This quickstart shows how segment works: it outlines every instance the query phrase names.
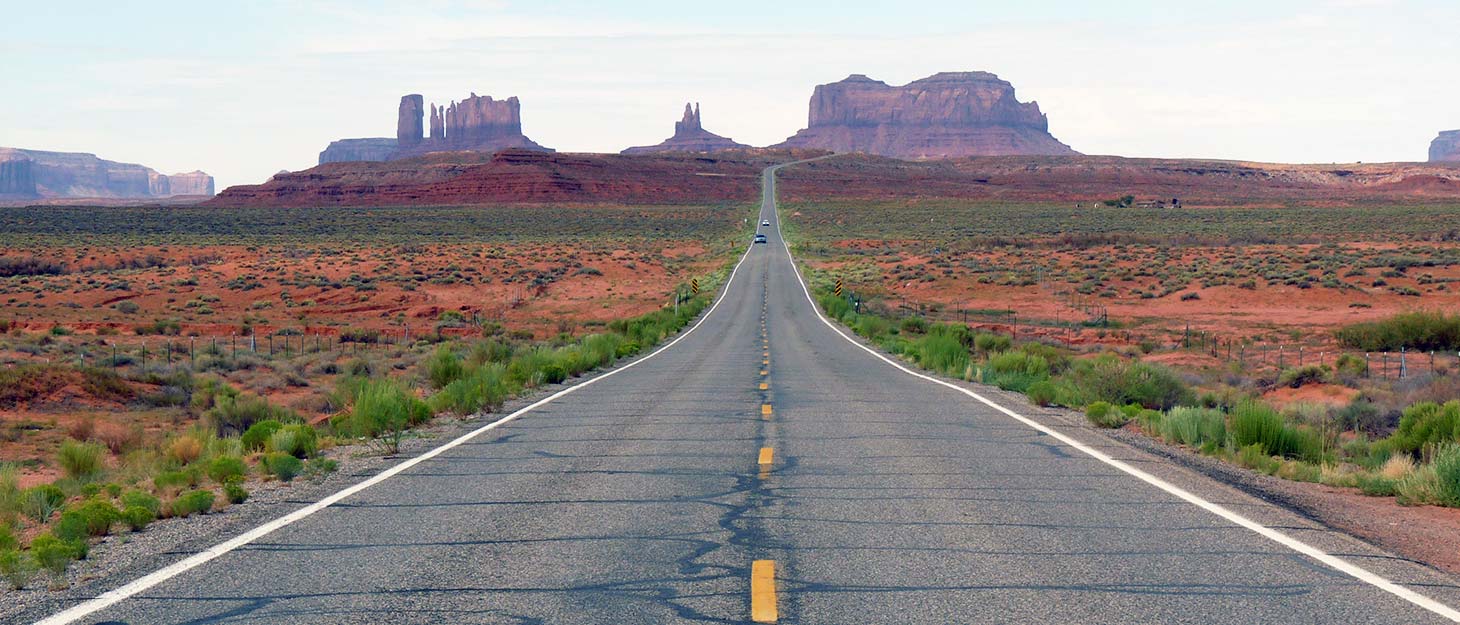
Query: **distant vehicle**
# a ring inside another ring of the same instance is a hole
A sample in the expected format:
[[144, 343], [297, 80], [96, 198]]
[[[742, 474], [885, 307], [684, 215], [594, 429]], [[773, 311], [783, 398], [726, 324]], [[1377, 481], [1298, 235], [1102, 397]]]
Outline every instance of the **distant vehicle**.
[[769, 221], [768, 220], [764, 220], [761, 222], [761, 226], [769, 226], [771, 225]]
[[756, 234], [753, 241], [754, 244], [762, 244], [767, 243], [767, 239], [766, 235], [762, 234]]

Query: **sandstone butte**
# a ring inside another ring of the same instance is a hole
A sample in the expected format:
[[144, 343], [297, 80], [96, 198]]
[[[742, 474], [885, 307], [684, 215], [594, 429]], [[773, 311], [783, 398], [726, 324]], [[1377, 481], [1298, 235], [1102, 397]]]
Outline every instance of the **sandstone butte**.
[[468, 98], [439, 107], [434, 103], [429, 106], [429, 136], [425, 136], [427, 111], [423, 96], [414, 93], [402, 96], [398, 108], [395, 138], [366, 138], [344, 139], [333, 141], [319, 154], [319, 164], [356, 161], [382, 161], [415, 157], [435, 152], [458, 151], [494, 152], [505, 149], [523, 149], [541, 151], [551, 151], [523, 135], [521, 125], [521, 105], [517, 97], [498, 100], [473, 93]]
[[70, 153], [0, 147], [0, 200], [71, 199], [93, 198], [98, 199], [157, 199], [184, 196], [213, 196], [214, 179], [202, 171], [166, 175], [141, 165], [108, 161], [86, 153]]
[[1016, 99], [1013, 86], [990, 72], [944, 72], [896, 87], [858, 73], [838, 82], [816, 86], [810, 100], [809, 126], [775, 147], [821, 149], [915, 159], [994, 155], [1073, 155], [1078, 153], [1049, 134], [1047, 118], [1035, 102], [1021, 103]]
[[1441, 131], [1431, 144], [1429, 152], [1429, 162], [1460, 162], [1460, 130]]
[[699, 104], [686, 103], [682, 119], [675, 123], [675, 131], [673, 136], [656, 145], [631, 147], [623, 150], [621, 154], [649, 154], [667, 152], [686, 152], [705, 153], [726, 150], [748, 149], [750, 146], [738, 143], [730, 139], [705, 130], [702, 125]]

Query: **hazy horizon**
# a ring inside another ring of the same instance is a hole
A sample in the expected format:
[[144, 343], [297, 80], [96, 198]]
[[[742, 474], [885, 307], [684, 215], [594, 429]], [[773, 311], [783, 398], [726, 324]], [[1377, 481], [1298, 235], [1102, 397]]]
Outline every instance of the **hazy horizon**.
[[215, 176], [218, 187], [261, 182], [277, 171], [307, 169], [330, 140], [393, 136], [399, 95], [421, 92], [429, 103], [459, 100], [470, 93], [522, 99], [524, 134], [557, 151], [606, 153], [667, 138], [687, 101], [702, 104], [705, 129], [757, 147], [780, 142], [804, 126], [812, 88], [857, 73], [898, 85], [942, 71], [988, 70], [1013, 83], [1021, 101], [1037, 101], [1049, 118], [1051, 134], [1080, 152], [1139, 157], [1182, 157], [1284, 162], [1422, 161], [1437, 131], [1460, 127], [1460, 88], [1452, 80], [1460, 49], [1450, 29], [1460, 18], [1460, 6], [1436, 1], [1326, 0], [1239, 1], [1217, 6], [1138, 2], [1092, 7], [1066, 0], [1029, 8], [936, 1], [896, 12], [867, 3], [740, 3], [733, 9], [705, 4], [642, 2], [612, 8], [586, 2], [420, 2], [405, 8], [383, 3], [250, 3], [246, 6], [200, 6], [171, 1], [131, 10], [108, 3], [14, 7], [0, 26], [7, 68], [0, 80], [0, 146], [89, 153], [170, 173], [201, 169]]

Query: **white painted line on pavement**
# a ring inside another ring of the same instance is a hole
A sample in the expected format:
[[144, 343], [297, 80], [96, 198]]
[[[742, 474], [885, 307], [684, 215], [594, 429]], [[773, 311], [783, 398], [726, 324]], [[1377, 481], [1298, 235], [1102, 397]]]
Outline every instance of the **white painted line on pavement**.
[[288, 514], [277, 518], [226, 541], [217, 544], [191, 556], [36, 622], [36, 625], [65, 625], [113, 605], [284, 527], [294, 523], [437, 456], [557, 399], [616, 375], [656, 356], [675, 345], [700, 327], [715, 311], [724, 300], [741, 266], [754, 248], [751, 244], [736, 264], [725, 284], [721, 295], [694, 325], [666, 344], [643, 358], [552, 394], [506, 416], [415, 457], [400, 463], [374, 476]]
[[[1119, 460], [990, 400], [973, 391], [910, 369], [870, 348], [849, 336], [823, 315], [811, 294], [780, 231], [779, 211], [777, 206], [777, 233], [795, 275], [813, 311], [822, 322], [845, 340], [876, 358], [909, 375], [955, 390], [992, 408], [1083, 453], [1237, 525], [1245, 528], [1332, 568], [1398, 597], [1453, 622], [1460, 623], [1460, 612], [1431, 598], [1274, 529], [1270, 528]], [[772, 177], [784, 165], [770, 168]]]

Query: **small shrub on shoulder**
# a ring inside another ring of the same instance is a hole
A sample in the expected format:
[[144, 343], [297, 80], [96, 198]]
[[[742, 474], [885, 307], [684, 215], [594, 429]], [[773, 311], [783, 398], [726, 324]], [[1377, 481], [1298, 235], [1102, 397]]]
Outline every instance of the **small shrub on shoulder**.
[[1122, 410], [1106, 402], [1098, 401], [1087, 406], [1086, 411], [1087, 418], [1093, 425], [1103, 428], [1119, 428], [1127, 422], [1128, 418]]
[[36, 565], [58, 577], [64, 574], [67, 567], [71, 561], [83, 558], [86, 552], [84, 541], [69, 541], [61, 539], [50, 533], [44, 532], [35, 537], [32, 541], [30, 547], [31, 556]]
[[218, 456], [209, 463], [208, 475], [213, 481], [221, 484], [235, 478], [240, 478], [246, 474], [248, 468], [241, 458], [230, 456]]
[[1436, 474], [1439, 500], [1444, 505], [1452, 507], [1460, 507], [1460, 445], [1449, 444], [1443, 447], [1436, 453], [1432, 463]]
[[266, 455], [263, 459], [263, 466], [275, 477], [281, 481], [286, 482], [291, 481], [302, 472], [303, 462], [289, 453], [275, 452]]
[[156, 519], [156, 513], [145, 507], [138, 505], [132, 505], [124, 508], [121, 512], [121, 520], [133, 531], [140, 531]]
[[205, 514], [212, 509], [215, 497], [214, 491], [201, 489], [187, 492], [179, 495], [173, 500], [171, 508], [172, 516], [185, 518], [193, 514]]
[[253, 423], [241, 436], [241, 445], [245, 451], [263, 451], [267, 446], [272, 436], [284, 426], [282, 422], [272, 419], [268, 419]]
[[24, 553], [13, 547], [0, 550], [0, 576], [13, 590], [20, 590], [26, 587], [33, 577], [36, 568], [32, 560], [26, 558]]
[[161, 502], [159, 498], [149, 493], [138, 490], [134, 490], [123, 494], [120, 499], [124, 508], [140, 507], [149, 511], [155, 516], [159, 514], [161, 510]]
[[445, 345], [440, 345], [422, 365], [425, 376], [433, 389], [440, 389], [462, 377], [466, 373], [461, 359], [451, 348]]
[[1404, 410], [1397, 429], [1386, 442], [1394, 451], [1406, 453], [1417, 456], [1425, 446], [1455, 442], [1460, 435], [1460, 399], [1442, 405], [1431, 402], [1423, 402], [1412, 405]]
[[1057, 388], [1053, 383], [1047, 380], [1041, 380], [1030, 385], [1026, 391], [1027, 395], [1032, 402], [1040, 406], [1049, 406], [1055, 403], [1057, 395]]
[[120, 520], [121, 512], [111, 503], [103, 499], [91, 499], [80, 504], [73, 509], [85, 523], [86, 533], [91, 536], [104, 536], [109, 532], [111, 525]]
[[234, 478], [225, 483], [223, 487], [224, 495], [227, 501], [231, 504], [239, 504], [244, 503], [247, 499], [249, 494], [247, 490], [243, 487], [241, 478]]
[[1177, 407], [1169, 411], [1159, 422], [1160, 436], [1165, 440], [1196, 448], [1220, 445], [1226, 439], [1226, 427], [1224, 414], [1216, 409], [1191, 407]]

